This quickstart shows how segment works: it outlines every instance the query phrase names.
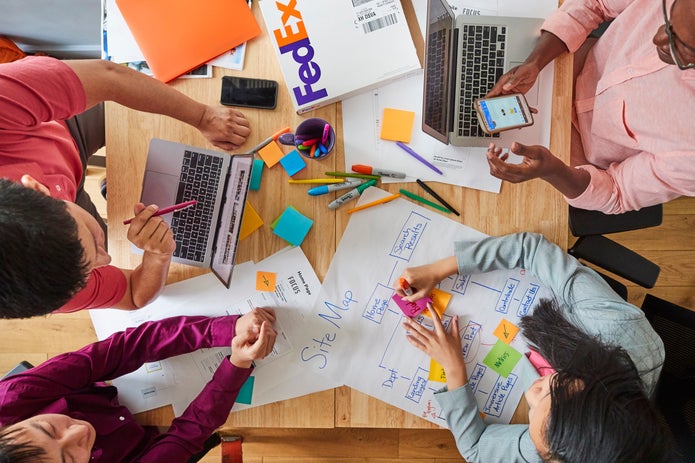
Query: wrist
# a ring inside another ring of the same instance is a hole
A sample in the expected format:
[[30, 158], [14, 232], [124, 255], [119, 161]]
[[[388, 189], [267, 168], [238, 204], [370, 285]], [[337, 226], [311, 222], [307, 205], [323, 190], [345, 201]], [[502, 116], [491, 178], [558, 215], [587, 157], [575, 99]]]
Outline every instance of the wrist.
[[228, 358], [231, 364], [238, 368], [247, 369], [248, 369], [254, 366], [253, 360], [241, 359], [232, 354]]
[[435, 266], [434, 271], [437, 281], [442, 281], [452, 275], [458, 273], [458, 264], [454, 255], [440, 260], [433, 265]]

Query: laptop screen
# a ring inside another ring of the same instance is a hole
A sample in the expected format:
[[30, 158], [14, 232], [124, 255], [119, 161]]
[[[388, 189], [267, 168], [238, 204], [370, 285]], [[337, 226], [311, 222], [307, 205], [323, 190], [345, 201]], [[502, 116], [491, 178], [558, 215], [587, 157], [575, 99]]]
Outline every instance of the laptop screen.
[[450, 110], [451, 70], [452, 37], [455, 15], [445, 0], [428, 0], [428, 6], [424, 78], [423, 117], [422, 130], [442, 142], [448, 144], [451, 118]]

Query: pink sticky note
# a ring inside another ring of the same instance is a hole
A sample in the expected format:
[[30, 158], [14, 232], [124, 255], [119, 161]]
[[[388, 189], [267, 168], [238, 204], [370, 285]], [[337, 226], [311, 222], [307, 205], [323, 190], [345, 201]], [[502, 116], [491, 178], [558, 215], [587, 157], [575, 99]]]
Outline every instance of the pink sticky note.
[[432, 299], [428, 297], [422, 298], [414, 302], [409, 302], [402, 299], [398, 294], [394, 294], [392, 297], [393, 300], [403, 313], [408, 317], [412, 317], [416, 316], [422, 312], [427, 308], [427, 304], [432, 302]]

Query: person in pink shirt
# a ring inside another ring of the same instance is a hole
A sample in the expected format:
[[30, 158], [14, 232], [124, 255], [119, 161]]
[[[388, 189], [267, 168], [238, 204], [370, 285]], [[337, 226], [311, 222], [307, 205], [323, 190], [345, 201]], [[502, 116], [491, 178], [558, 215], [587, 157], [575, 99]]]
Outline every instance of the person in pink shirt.
[[[528, 91], [543, 68], [556, 57], [568, 51], [574, 53], [574, 98], [570, 166], [566, 165], [546, 148], [513, 143], [510, 151], [523, 157], [521, 164], [507, 163], [508, 154], [492, 143], [487, 154], [491, 174], [501, 179], [516, 183], [539, 177], [559, 189], [571, 206], [614, 214], [662, 203], [681, 196], [695, 196], [695, 133], [692, 122], [692, 109], [695, 102], [695, 8], [695, 0], [566, 0], [555, 14], [544, 23], [540, 37], [533, 51], [524, 63], [503, 75], [490, 92], [489, 96]], [[611, 24], [597, 40], [587, 36], [601, 24], [611, 19]]]
[[[59, 355], [33, 368], [0, 380], [0, 462], [86, 463], [151, 462], [183, 463], [200, 451], [206, 441], [216, 429], [225, 423], [240, 390], [253, 371], [253, 360], [264, 358], [272, 352], [277, 333], [273, 327], [276, 315], [273, 309], [257, 308], [246, 314], [213, 318], [198, 316], [183, 316], [148, 322], [87, 346], [77, 351]], [[104, 382], [136, 370], [143, 364], [206, 348], [231, 346], [231, 355], [221, 361], [212, 378], [181, 415], [174, 420], [168, 430], [161, 434], [156, 427], [139, 425], [127, 407], [119, 403], [117, 389]]]
[[47, 57], [27, 57], [10, 63], [0, 64], [0, 318], [24, 318], [56, 311], [69, 312], [92, 308], [110, 307], [130, 310], [142, 307], [155, 298], [164, 286], [175, 245], [172, 232], [162, 219], [153, 215], [161, 205], [135, 204], [134, 209], [135, 218], [128, 229], [128, 240], [144, 251], [141, 264], [134, 269], [123, 269], [108, 265], [111, 259], [106, 250], [105, 228], [95, 212], [88, 209], [91, 203], [82, 190], [86, 158], [82, 145], [86, 143], [85, 127], [74, 123], [86, 110], [108, 99], [134, 109], [169, 116], [196, 127], [214, 145], [225, 150], [234, 150], [244, 143], [250, 132], [249, 125], [243, 114], [234, 109], [202, 104], [152, 78], [111, 62], [100, 60], [62, 61]]

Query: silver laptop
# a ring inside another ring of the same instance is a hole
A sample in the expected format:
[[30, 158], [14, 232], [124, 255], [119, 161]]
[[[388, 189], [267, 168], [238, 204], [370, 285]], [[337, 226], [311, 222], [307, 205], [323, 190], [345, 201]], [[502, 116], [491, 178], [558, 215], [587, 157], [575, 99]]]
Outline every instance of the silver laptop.
[[141, 200], [144, 204], [156, 204], [162, 208], [186, 201], [197, 200], [197, 205], [162, 216], [172, 229], [177, 244], [172, 261], [200, 267], [210, 267], [215, 275], [228, 287], [231, 280], [242, 217], [246, 200], [253, 161], [253, 154], [231, 155], [206, 149], [158, 139], [151, 139], [143, 181]]
[[485, 95], [494, 85], [500, 76], [526, 59], [540, 34], [541, 19], [512, 17], [455, 15], [446, 0], [428, 0], [422, 130], [443, 143], [459, 146], [487, 146], [491, 140], [499, 138], [500, 134], [488, 135], [480, 129], [473, 104], [474, 100]]

